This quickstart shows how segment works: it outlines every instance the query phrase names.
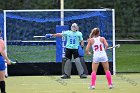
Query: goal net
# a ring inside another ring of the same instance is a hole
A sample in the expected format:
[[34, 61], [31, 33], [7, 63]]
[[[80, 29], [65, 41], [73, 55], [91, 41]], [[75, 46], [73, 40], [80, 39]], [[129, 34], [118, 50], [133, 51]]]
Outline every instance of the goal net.
[[[46, 34], [52, 34], [56, 33], [56, 26], [60, 25], [61, 17], [61, 10], [57, 10], [54, 9], [50, 10], [4, 10], [5, 28], [4, 30], [6, 35], [7, 45], [7, 53], [9, 57], [9, 58], [14, 60], [16, 59], [20, 62], [56, 62], [57, 57], [56, 48], [56, 38], [47, 39], [42, 37], [43, 38], [35, 38], [32, 36], [43, 36]], [[82, 32], [85, 44], [86, 45], [87, 44], [87, 40], [91, 31], [94, 27], [99, 27], [101, 31], [100, 34], [106, 38], [109, 44], [109, 46], [114, 46], [115, 44], [115, 37], [114, 14], [114, 10], [112, 9], [64, 9], [64, 25], [68, 25], [70, 27], [72, 23], [77, 23], [79, 26], [79, 30]], [[115, 62], [115, 49], [111, 50], [107, 50], [107, 53], [109, 58], [109, 62]], [[86, 56], [84, 57], [87, 62], [91, 62], [92, 58], [92, 56], [88, 56], [84, 55]]]

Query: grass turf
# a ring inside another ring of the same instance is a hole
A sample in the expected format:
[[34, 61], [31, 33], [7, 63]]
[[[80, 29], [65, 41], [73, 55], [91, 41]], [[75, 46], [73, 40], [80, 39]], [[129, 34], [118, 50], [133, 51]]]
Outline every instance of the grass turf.
[[106, 79], [104, 75], [98, 75], [97, 77], [97, 81], [96, 83], [97, 85], [95, 90], [88, 90], [88, 88], [90, 81], [90, 77], [89, 75], [87, 79], [79, 79], [79, 77], [77, 76], [71, 76], [71, 79], [63, 80], [58, 76], [20, 76], [10, 77], [6, 79], [6, 87], [7, 93], [139, 93], [140, 89], [140, 74], [118, 74], [120, 75], [113, 76], [113, 78], [114, 88], [110, 90], [111, 89], [108, 89], [107, 83]]
[[[55, 46], [14, 46], [16, 45], [11, 46], [9, 45], [7, 49], [8, 49], [8, 55], [10, 59], [16, 59], [20, 62], [55, 62], [55, 54], [56, 56], [55, 52], [56, 50]], [[138, 44], [121, 44], [121, 47], [120, 48], [116, 48], [116, 66], [117, 72], [140, 72], [140, 45]], [[85, 59], [91, 60], [93, 58], [90, 56], [86, 56], [85, 54]]]
[[140, 44], [122, 44], [120, 48], [116, 49], [116, 64], [117, 72], [140, 72]]

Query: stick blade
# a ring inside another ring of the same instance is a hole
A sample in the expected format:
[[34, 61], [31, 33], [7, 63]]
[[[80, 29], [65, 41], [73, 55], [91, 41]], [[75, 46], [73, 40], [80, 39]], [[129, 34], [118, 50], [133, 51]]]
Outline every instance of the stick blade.
[[13, 63], [13, 65], [18, 63], [17, 59], [13, 61], [11, 59], [10, 61], [12, 65]]
[[117, 47], [118, 49], [120, 46], [120, 44], [118, 44]]
[[14, 61], [10, 61], [12, 65], [16, 64], [17, 62]]

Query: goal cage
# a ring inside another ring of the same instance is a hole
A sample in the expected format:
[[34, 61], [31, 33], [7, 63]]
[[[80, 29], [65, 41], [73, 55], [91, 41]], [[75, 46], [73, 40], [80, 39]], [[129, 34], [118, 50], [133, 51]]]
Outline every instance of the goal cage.
[[[64, 53], [64, 49], [65, 42], [63, 42], [64, 38], [49, 38], [51, 39], [43, 38], [34, 38], [34, 36], [43, 36], [46, 34], [52, 34], [63, 31], [65, 29], [70, 29], [71, 24], [73, 23], [77, 23], [79, 27], [79, 30], [82, 32], [84, 40], [86, 47], [87, 41], [87, 40], [91, 31], [94, 27], [96, 27], [100, 28], [100, 34], [106, 38], [109, 44], [109, 46], [114, 46], [115, 44], [115, 10], [113, 9], [65, 9], [63, 10], [64, 14], [63, 20], [62, 18], [62, 14], [60, 9], [48, 9], [46, 10], [4, 10], [3, 13], [3, 23], [5, 23], [1, 27], [3, 30], [3, 37], [5, 41], [6, 48], [7, 54], [11, 60], [18, 60], [18, 62], [24, 63], [35, 62], [62, 62], [62, 57]], [[109, 59], [109, 62], [113, 62], [113, 73], [115, 74], [116, 70], [115, 61], [115, 48], [111, 49], [113, 50], [107, 50], [107, 54]], [[92, 56], [89, 56], [85, 55], [84, 57], [87, 63], [92, 61]], [[63, 21], [64, 25], [61, 24]]]

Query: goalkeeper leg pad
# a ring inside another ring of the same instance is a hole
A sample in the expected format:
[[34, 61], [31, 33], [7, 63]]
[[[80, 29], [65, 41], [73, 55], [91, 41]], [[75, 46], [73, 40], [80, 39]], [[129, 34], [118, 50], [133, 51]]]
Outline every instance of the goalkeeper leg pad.
[[70, 60], [71, 59], [67, 59], [67, 58], [63, 60], [62, 67], [62, 74], [66, 74], [68, 76], [72, 75], [71, 74], [72, 64]]
[[79, 58], [79, 57], [75, 59], [75, 64], [78, 71], [78, 73], [81, 77], [82, 74], [84, 74], [84, 70]]
[[85, 63], [84, 57], [80, 57], [80, 61], [82, 65], [84, 70], [84, 74], [88, 75], [89, 74], [88, 71], [87, 67]]

